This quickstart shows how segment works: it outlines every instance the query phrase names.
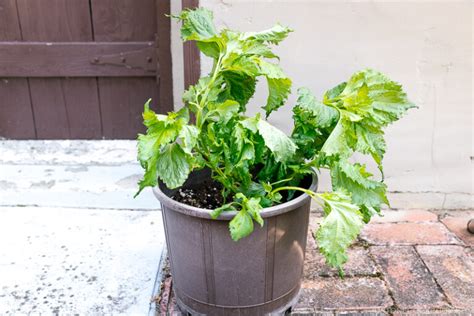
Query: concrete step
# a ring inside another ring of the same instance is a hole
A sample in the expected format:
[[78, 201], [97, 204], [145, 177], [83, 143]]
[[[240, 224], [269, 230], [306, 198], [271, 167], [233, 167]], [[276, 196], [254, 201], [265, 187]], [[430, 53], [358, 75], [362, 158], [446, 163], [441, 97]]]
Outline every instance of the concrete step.
[[138, 190], [137, 183], [143, 173], [141, 167], [136, 164], [127, 164], [119, 166], [75, 165], [25, 165], [1, 164], [0, 169], [0, 205], [7, 206], [43, 206], [66, 207], [97, 208], [124, 209], [159, 209], [160, 205], [149, 188], [134, 200], [133, 196]]
[[165, 243], [161, 212], [147, 211], [130, 211], [52, 208], [18, 207], [0, 207], [0, 309], [0, 315], [52, 314], [69, 315], [147, 315], [149, 308], [157, 270]]
[[138, 188], [137, 183], [143, 174], [143, 170], [136, 161], [136, 141], [0, 141], [0, 205], [7, 206], [41, 206], [120, 209], [159, 209], [160, 205], [153, 195], [150, 189], [144, 191], [136, 199], [132, 198]]
[[11, 164], [45, 164], [50, 165], [59, 164], [76, 165], [84, 164], [107, 165], [115, 165], [131, 163], [136, 163], [137, 152], [135, 140], [36, 140], [0, 140], [0, 164], [4, 163]]

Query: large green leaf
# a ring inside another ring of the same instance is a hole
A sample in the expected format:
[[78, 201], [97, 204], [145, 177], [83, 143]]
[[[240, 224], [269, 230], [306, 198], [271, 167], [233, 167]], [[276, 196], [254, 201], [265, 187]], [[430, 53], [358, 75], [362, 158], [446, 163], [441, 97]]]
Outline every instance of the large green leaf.
[[188, 176], [191, 170], [191, 167], [189, 163], [189, 159], [179, 144], [174, 143], [166, 145], [164, 149], [159, 154], [156, 162], [157, 166], [157, 173], [160, 179], [165, 183], [167, 187], [171, 189], [176, 188], [180, 186], [184, 183]]
[[242, 210], [243, 210], [249, 213], [254, 220], [255, 220], [262, 228], [264, 223], [263, 219], [260, 214], [261, 210], [262, 210], [262, 206], [260, 205], [261, 199], [260, 197], [253, 197], [247, 198], [244, 194], [240, 193], [236, 193], [236, 198], [241, 200], [241, 204]]
[[337, 110], [324, 104], [316, 99], [313, 95], [308, 88], [299, 88], [298, 91], [298, 97], [296, 107], [300, 107], [301, 109], [309, 111], [315, 118], [315, 126], [312, 128], [318, 129], [325, 128], [333, 125], [338, 119], [339, 115]]
[[302, 156], [306, 159], [313, 159], [326, 141], [339, 119], [339, 111], [318, 101], [307, 88], [300, 88], [298, 91], [298, 97], [297, 102], [293, 110], [294, 128], [291, 136], [298, 147], [298, 155]]
[[[352, 164], [346, 161], [342, 160], [334, 163], [331, 169], [331, 175], [332, 185], [334, 190], [345, 190], [351, 193], [351, 198], [353, 203], [361, 208], [365, 221], [369, 221], [373, 214], [372, 210], [379, 211], [382, 204], [389, 204], [386, 194], [386, 185], [382, 182], [371, 179], [373, 175], [366, 171], [364, 165], [357, 164]], [[365, 212], [370, 209], [370, 213]]]
[[179, 136], [180, 137], [182, 141], [182, 145], [181, 146], [182, 148], [187, 154], [192, 155], [192, 151], [196, 145], [199, 133], [199, 131], [195, 126], [189, 125], [184, 125], [181, 129]]
[[363, 225], [362, 215], [359, 211], [358, 207], [351, 203], [351, 197], [340, 191], [329, 193], [317, 194], [324, 202], [324, 211], [326, 215], [321, 223], [316, 235], [321, 253], [325, 256], [327, 264], [338, 269], [342, 275], [342, 265], [348, 260], [346, 250], [352, 243], [360, 232]]
[[351, 130], [347, 127], [349, 123], [342, 114], [340, 119], [325, 142], [321, 149], [321, 152], [328, 156], [348, 157], [352, 154], [352, 150], [350, 144], [348, 144], [348, 139], [351, 139]]
[[267, 117], [274, 111], [283, 105], [291, 91], [291, 87], [292, 83], [289, 78], [273, 79], [267, 77], [268, 88], [269, 90], [269, 94], [266, 105], [263, 108], [265, 111]]
[[247, 211], [242, 209], [242, 210], [238, 212], [236, 216], [229, 222], [229, 228], [231, 237], [235, 242], [251, 234], [253, 230], [254, 224], [253, 226], [253, 221], [251, 215]]
[[259, 65], [262, 76], [263, 74], [267, 79], [267, 81], [269, 92], [266, 105], [262, 108], [265, 109], [266, 114], [267, 118], [270, 114], [270, 113], [276, 110], [284, 104], [288, 97], [291, 92], [292, 81], [285, 75], [279, 65], [260, 60]]
[[242, 37], [244, 40], [253, 39], [260, 41], [266, 41], [274, 44], [278, 44], [280, 42], [285, 39], [292, 30], [287, 27], [283, 26], [279, 24], [277, 24], [270, 29], [259, 32], [251, 32], [243, 33]]
[[240, 111], [243, 112], [245, 111], [246, 105], [250, 99], [254, 95], [256, 86], [256, 78], [240, 73], [227, 71], [222, 74], [227, 85], [229, 90], [228, 90], [231, 98], [236, 101], [240, 104]]
[[296, 146], [293, 142], [287, 135], [277, 128], [268, 123], [267, 121], [260, 119], [257, 123], [257, 127], [259, 134], [263, 137], [265, 144], [271, 151], [275, 157], [276, 161], [280, 162], [284, 162], [293, 156], [296, 150]]
[[227, 100], [222, 103], [220, 103], [213, 105], [210, 114], [208, 114], [209, 118], [213, 120], [221, 120], [225, 123], [226, 123], [234, 116], [238, 114], [239, 110], [239, 104], [237, 101], [231, 100]]
[[143, 169], [145, 169], [145, 173], [143, 177], [139, 182], [139, 189], [135, 195], [135, 198], [146, 186], [156, 186], [157, 182], [157, 156], [160, 150], [161, 144], [156, 141], [156, 137], [153, 135], [141, 135], [141, 133], [138, 137], [138, 159]]
[[139, 183], [139, 190], [135, 196], [139, 194], [146, 186], [155, 186], [157, 183], [157, 170], [158, 158], [163, 147], [175, 141], [179, 136], [185, 138], [183, 140], [186, 150], [190, 153], [197, 135], [192, 135], [182, 130], [185, 129], [191, 132], [192, 127], [185, 125], [185, 111], [179, 112], [171, 112], [167, 115], [161, 115], [157, 114], [149, 108], [150, 99], [144, 106], [143, 118], [145, 126], [147, 126], [147, 134], [138, 134], [138, 159], [145, 172], [143, 179]]
[[203, 7], [192, 10], [185, 10], [178, 16], [173, 16], [183, 21], [182, 22], [181, 33], [181, 37], [185, 40], [194, 40], [203, 41], [211, 39], [217, 35], [213, 20], [213, 12]]
[[336, 127], [324, 146], [322, 150], [326, 155], [350, 156], [353, 150], [366, 154], [370, 154], [381, 169], [381, 164], [385, 150], [384, 132], [382, 128], [399, 119], [409, 109], [415, 107], [407, 98], [405, 93], [402, 89], [401, 85], [391, 80], [381, 73], [373, 70], [367, 69], [354, 74], [347, 83], [343, 83], [325, 93], [323, 102], [338, 109], [341, 113], [339, 121]]

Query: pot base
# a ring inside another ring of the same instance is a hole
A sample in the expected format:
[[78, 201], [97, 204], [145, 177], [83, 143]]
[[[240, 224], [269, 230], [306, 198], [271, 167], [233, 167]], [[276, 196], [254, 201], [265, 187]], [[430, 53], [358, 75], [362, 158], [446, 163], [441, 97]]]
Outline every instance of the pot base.
[[[208, 313], [203, 314], [196, 311], [184, 303], [176, 293], [175, 294], [176, 303], [181, 311], [193, 316], [210, 315], [283, 315], [287, 315], [291, 310], [294, 305], [296, 305], [301, 293], [300, 286], [293, 290], [291, 292], [277, 299], [266, 303], [253, 306], [226, 306], [210, 305], [206, 303], [198, 302], [194, 302], [194, 304], [199, 303], [199, 310], [207, 310]], [[273, 306], [281, 306], [277, 310]], [[286, 300], [288, 300], [286, 304], [282, 303]]]

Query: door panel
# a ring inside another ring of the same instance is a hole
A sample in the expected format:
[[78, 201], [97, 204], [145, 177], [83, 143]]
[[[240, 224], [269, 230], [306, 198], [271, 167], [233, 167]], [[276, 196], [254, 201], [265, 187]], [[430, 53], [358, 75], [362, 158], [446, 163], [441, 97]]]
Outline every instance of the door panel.
[[142, 132], [141, 113], [145, 101], [150, 97], [154, 99], [152, 107], [158, 112], [167, 112], [173, 108], [172, 95], [170, 40], [169, 18], [164, 18], [164, 14], [169, 14], [169, 1], [157, 0], [0, 0], [0, 49], [4, 54], [0, 66], [0, 137], [12, 138], [63, 139], [135, 138], [138, 132]]

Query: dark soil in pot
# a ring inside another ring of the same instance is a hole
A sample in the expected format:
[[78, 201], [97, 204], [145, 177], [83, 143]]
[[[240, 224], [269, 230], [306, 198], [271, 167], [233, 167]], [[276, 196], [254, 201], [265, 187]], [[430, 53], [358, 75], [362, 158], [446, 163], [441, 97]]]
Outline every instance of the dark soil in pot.
[[[222, 189], [222, 185], [219, 183], [210, 179], [197, 184], [189, 185], [185, 185], [177, 190], [175, 193], [170, 196], [173, 200], [195, 207], [212, 210], [221, 206], [225, 203], [221, 193]], [[308, 175], [308, 176], [304, 178], [298, 186], [309, 188], [311, 184], [312, 177]], [[288, 200], [287, 192], [281, 192], [283, 198], [281, 202], [287, 202]], [[303, 192], [296, 191], [290, 200], [300, 196]], [[233, 196], [228, 196], [227, 202], [233, 200]]]
[[217, 183], [209, 180], [202, 183], [201, 185], [187, 188], [185, 187], [179, 188], [178, 191], [171, 196], [172, 199], [185, 204], [196, 207], [212, 210], [221, 206], [224, 202], [221, 192], [222, 186]]

